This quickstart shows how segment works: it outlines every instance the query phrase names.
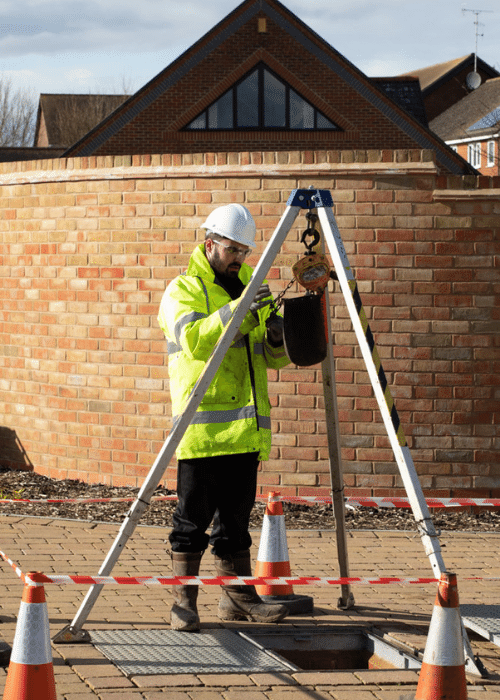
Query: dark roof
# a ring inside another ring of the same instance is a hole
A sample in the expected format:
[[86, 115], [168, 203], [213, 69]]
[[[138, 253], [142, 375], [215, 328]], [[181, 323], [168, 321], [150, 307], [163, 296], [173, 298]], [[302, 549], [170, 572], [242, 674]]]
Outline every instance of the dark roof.
[[383, 90], [386, 95], [403, 108], [423, 125], [427, 127], [428, 125], [419, 79], [415, 77], [407, 77], [397, 76], [395, 77], [390, 77], [372, 78], [378, 87]]
[[431, 122], [430, 127], [443, 140], [449, 141], [490, 135], [499, 131], [500, 127], [500, 77], [487, 81], [470, 93]]
[[7, 162], [26, 161], [47, 159], [58, 158], [64, 151], [64, 147], [0, 147], [0, 162]]
[[49, 146], [62, 146], [66, 148], [78, 140], [101, 121], [127, 99], [128, 95], [76, 94], [41, 94], [40, 97], [35, 135], [35, 145], [39, 144], [43, 119]]

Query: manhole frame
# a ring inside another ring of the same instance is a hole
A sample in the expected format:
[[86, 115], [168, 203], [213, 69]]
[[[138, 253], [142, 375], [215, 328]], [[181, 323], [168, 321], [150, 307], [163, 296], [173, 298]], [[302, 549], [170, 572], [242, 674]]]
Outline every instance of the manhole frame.
[[[313, 626], [273, 631], [256, 629], [238, 630], [223, 628], [206, 628], [197, 633], [178, 632], [167, 628], [142, 630], [90, 630], [91, 644], [127, 677], [155, 675], [238, 673], [258, 673], [275, 672], [291, 674], [305, 670], [331, 671], [331, 668], [302, 668], [280, 654], [278, 650], [335, 652], [344, 651], [366, 651], [391, 665], [383, 668], [398, 670], [421, 670], [421, 659], [412, 650], [386, 639], [381, 631], [368, 627], [320, 628]], [[126, 660], [120, 657], [122, 646], [128, 651], [136, 646], [141, 648], [135, 661], [128, 653]], [[213, 665], [204, 665], [205, 649], [212, 646]], [[232, 666], [216, 660], [224, 656], [226, 646], [232, 655]], [[241, 652], [244, 659], [250, 659], [247, 664], [235, 665], [234, 659]], [[167, 664], [168, 648], [179, 659]], [[364, 667], [348, 668], [340, 670], [379, 670]], [[201, 659], [199, 663], [192, 662], [198, 648]], [[151, 645], [157, 644], [161, 652], [151, 651]], [[142, 653], [142, 647], [148, 648], [148, 659]], [[189, 656], [182, 657], [184, 650], [190, 650]], [[118, 655], [113, 649], [119, 647]], [[180, 642], [183, 647], [179, 653]], [[233, 646], [238, 648], [235, 653]]]
[[[298, 650], [302, 647], [304, 651], [325, 650], [325, 646], [329, 651], [358, 651], [365, 650], [373, 655], [389, 662], [395, 670], [415, 670], [420, 671], [422, 663], [421, 655], [406, 645], [395, 640], [387, 640], [383, 632], [373, 627], [353, 626], [341, 628], [332, 628], [324, 627], [320, 629], [313, 626], [298, 628], [294, 630], [278, 630], [274, 632], [253, 630], [246, 632], [240, 632], [240, 634], [266, 651], [273, 651], [279, 659], [284, 659], [275, 648], [283, 649]], [[355, 668], [342, 670], [361, 670], [370, 672], [379, 669]], [[296, 645], [292, 646], [290, 642], [291, 637], [295, 638]], [[332, 669], [317, 668], [316, 671], [327, 671]], [[331, 646], [326, 647], [327, 640]], [[310, 641], [309, 649], [305, 648]], [[286, 640], [288, 646], [282, 644]], [[298, 668], [299, 672], [306, 669]], [[364, 639], [364, 643], [359, 642]], [[280, 646], [276, 647], [279, 642]]]

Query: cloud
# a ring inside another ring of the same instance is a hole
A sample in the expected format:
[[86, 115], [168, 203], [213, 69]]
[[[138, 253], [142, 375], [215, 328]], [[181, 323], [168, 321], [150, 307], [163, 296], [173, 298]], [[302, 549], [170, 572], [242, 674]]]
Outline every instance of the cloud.
[[65, 78], [71, 83], [75, 84], [75, 87], [84, 87], [90, 84], [94, 77], [93, 72], [85, 68], [74, 68], [69, 70], [64, 73]]
[[[21, 0], [17, 3], [9, 0], [0, 5], [0, 53], [3, 59], [29, 53], [46, 55], [75, 51], [80, 52], [98, 50], [137, 52], [161, 50], [174, 44], [187, 47], [207, 31], [233, 8], [229, 0], [207, 8], [205, 0], [193, 0], [176, 4], [162, 0], [142, 0], [138, 3], [131, 0], [121, 0], [119, 4], [77, 0]], [[227, 13], [222, 9], [226, 5]]]
[[[216, 3], [208, 3], [204, 0], [139, 0], [104, 1], [100, 0], [0, 0], [0, 73], [19, 71], [19, 78], [25, 80], [31, 71], [35, 84], [40, 91], [69, 91], [76, 89], [89, 90], [115, 75], [115, 83], [122, 76], [130, 77], [138, 89], [209, 31], [238, 5], [241, 0], [220, 0]], [[350, 61], [369, 75], [394, 75], [462, 56], [474, 51], [474, 28], [472, 15], [464, 16], [461, 11], [463, 0], [360, 0], [309, 0], [305, 4], [299, 0], [281, 0], [285, 6]], [[483, 24], [478, 54], [492, 66], [500, 60], [496, 40], [500, 26], [500, 12], [480, 16]]]

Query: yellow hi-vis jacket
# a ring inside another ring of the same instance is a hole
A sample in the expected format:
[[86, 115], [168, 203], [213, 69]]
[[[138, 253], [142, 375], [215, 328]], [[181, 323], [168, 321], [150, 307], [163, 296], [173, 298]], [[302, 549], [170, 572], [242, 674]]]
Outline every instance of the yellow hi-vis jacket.
[[[181, 441], [176, 451], [178, 460], [239, 453], [258, 452], [261, 460], [268, 459], [271, 446], [270, 404], [268, 394], [267, 368], [281, 368], [289, 363], [283, 345], [274, 348], [267, 342], [265, 321], [272, 311], [268, 305], [258, 310], [259, 322], [249, 310], [243, 321], [235, 340], [230, 347]], [[158, 320], [167, 340], [167, 344], [173, 421], [178, 420], [193, 389], [213, 350], [240, 301], [231, 299], [229, 295], [215, 280], [215, 275], [205, 255], [204, 244], [200, 244], [192, 253], [187, 270], [168, 285], [161, 302]], [[252, 274], [252, 268], [243, 263], [239, 272], [239, 278], [246, 286]]]

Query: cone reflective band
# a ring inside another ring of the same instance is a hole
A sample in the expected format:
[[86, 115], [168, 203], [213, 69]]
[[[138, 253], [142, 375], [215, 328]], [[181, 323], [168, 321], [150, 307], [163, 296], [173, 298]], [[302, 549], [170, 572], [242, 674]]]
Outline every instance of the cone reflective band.
[[[255, 571], [255, 577], [291, 577], [291, 570], [290, 566], [283, 509], [279, 493], [271, 492], [269, 494], [263, 521], [261, 537]], [[255, 587], [259, 596], [280, 596], [293, 595], [293, 589], [291, 585], [264, 585]]]
[[430, 624], [415, 700], [467, 700], [464, 645], [458, 599], [457, 578], [453, 573], [443, 572], [439, 581], [437, 594]]
[[[22, 597], [8, 671], [3, 700], [57, 700], [50, 642], [49, 621], [44, 589], [42, 585], [25, 584]], [[27, 575], [31, 581], [36, 581], [38, 574], [33, 571]]]

